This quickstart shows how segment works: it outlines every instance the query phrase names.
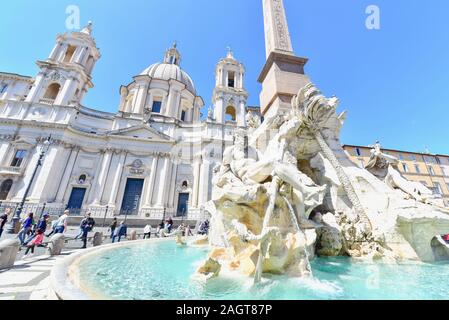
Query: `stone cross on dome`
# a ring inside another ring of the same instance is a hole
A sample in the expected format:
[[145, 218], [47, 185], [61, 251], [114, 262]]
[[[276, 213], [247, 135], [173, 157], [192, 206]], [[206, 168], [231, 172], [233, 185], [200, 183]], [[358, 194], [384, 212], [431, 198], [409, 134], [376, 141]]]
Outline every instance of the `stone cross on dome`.
[[166, 51], [164, 59], [164, 63], [169, 64], [174, 64], [179, 66], [181, 61], [181, 56], [177, 48], [177, 41], [174, 41], [172, 47]]
[[229, 46], [227, 46], [227, 52], [228, 50], [227, 57], [227, 58], [232, 59], [234, 59], [232, 48]]

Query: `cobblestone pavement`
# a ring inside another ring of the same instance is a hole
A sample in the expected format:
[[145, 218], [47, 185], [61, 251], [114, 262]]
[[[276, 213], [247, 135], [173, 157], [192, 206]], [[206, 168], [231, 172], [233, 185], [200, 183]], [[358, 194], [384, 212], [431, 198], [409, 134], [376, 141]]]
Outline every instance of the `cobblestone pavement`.
[[[28, 257], [24, 257], [24, 248], [20, 251], [15, 264], [13, 268], [0, 271], [0, 300], [51, 300], [58, 299], [50, 289], [49, 284], [49, 277], [52, 268], [57, 262], [71, 254], [79, 251], [82, 245], [82, 240], [73, 241], [69, 240], [66, 244], [62, 256], [50, 257], [45, 248], [37, 248], [34, 255]], [[76, 236], [78, 228], [74, 227], [69, 227], [66, 236], [70, 239]], [[106, 236], [108, 228], [95, 228], [94, 232], [103, 231]], [[16, 236], [14, 235], [4, 234], [1, 239], [2, 240]], [[111, 243], [109, 237], [103, 244]], [[128, 229], [128, 233], [132, 231], [132, 229]], [[141, 229], [135, 229], [140, 233]], [[88, 247], [93, 246], [89, 242]], [[93, 236], [92, 232], [89, 236]], [[49, 240], [46, 237], [45, 241]]]

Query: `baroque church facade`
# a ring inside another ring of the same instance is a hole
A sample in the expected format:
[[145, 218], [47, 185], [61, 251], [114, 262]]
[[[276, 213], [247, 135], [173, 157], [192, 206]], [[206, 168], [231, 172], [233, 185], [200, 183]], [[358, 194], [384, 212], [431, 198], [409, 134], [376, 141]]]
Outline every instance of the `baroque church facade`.
[[56, 45], [47, 59], [36, 63], [40, 70], [35, 78], [0, 72], [0, 201], [5, 205], [16, 205], [26, 198], [26, 204], [45, 204], [46, 210], [57, 212], [69, 208], [74, 216], [88, 210], [96, 217], [126, 216], [130, 219], [159, 219], [165, 216], [182, 217], [191, 220], [202, 219], [204, 212], [204, 204], [211, 198], [213, 169], [221, 162], [224, 149], [233, 144], [235, 130], [247, 128], [247, 120], [258, 116], [246, 104], [248, 95], [244, 88], [244, 66], [234, 58], [231, 50], [217, 65], [212, 109], [208, 112], [207, 119], [202, 120], [200, 111], [204, 106], [204, 101], [198, 94], [191, 78], [180, 66], [182, 56], [175, 45], [166, 52], [162, 62], [155, 63], [133, 78], [132, 82], [120, 87], [120, 101], [117, 113], [107, 113], [85, 107], [81, 103], [86, 92], [93, 87], [91, 74], [101, 55], [92, 36], [92, 25], [90, 22], [83, 30], [56, 36]]

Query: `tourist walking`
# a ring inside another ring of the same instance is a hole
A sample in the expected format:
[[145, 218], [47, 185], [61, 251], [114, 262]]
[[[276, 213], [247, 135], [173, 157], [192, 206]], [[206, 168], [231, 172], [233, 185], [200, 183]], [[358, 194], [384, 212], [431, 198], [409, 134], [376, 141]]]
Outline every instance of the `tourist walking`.
[[28, 255], [28, 254], [30, 250], [32, 254], [34, 254], [34, 250], [36, 246], [39, 246], [43, 244], [44, 236], [44, 232], [40, 229], [38, 229], [35, 236], [30, 242], [31, 243], [27, 244], [27, 250], [26, 248], [25, 256]]
[[37, 234], [37, 233], [40, 229], [45, 235], [45, 231], [46, 231], [49, 219], [49, 214], [44, 214], [39, 220], [34, 231], [25, 242], [25, 245], [27, 245], [30, 241], [34, 239]]
[[150, 240], [151, 236], [151, 232], [152, 228], [151, 225], [146, 225], [143, 231], [144, 234], [143, 239], [149, 238]]
[[58, 221], [58, 219], [54, 220], [51, 223], [51, 229], [52, 231], [48, 234], [45, 236], [50, 237], [55, 233], [56, 227], [56, 225]]
[[33, 213], [29, 213], [27, 217], [23, 222], [21, 226], [21, 228], [17, 236], [22, 246], [23, 245], [25, 244], [25, 238], [31, 230], [32, 227], [34, 222], [33, 215]]
[[67, 223], [69, 212], [69, 210], [65, 210], [63, 214], [63, 215], [60, 216], [55, 225], [54, 233], [57, 234], [66, 232], [67, 228]]
[[109, 227], [110, 233], [110, 237], [112, 240], [115, 231], [117, 227], [118, 221], [117, 223], [117, 219], [118, 218], [114, 217], [112, 222]]
[[82, 249], [85, 249], [87, 246], [87, 241], [88, 233], [93, 230], [95, 224], [95, 220], [92, 218], [90, 213], [87, 213], [86, 217], [81, 221], [81, 225], [82, 235], [83, 246]]
[[166, 221], [166, 229], [168, 229], [168, 233], [171, 233], [173, 226], [173, 221], [171, 217], [169, 217]]
[[202, 222], [199, 228], [198, 234], [203, 235], [207, 235], [209, 231], [209, 222], [210, 221], [206, 220]]
[[122, 221], [118, 227], [115, 231], [115, 232], [112, 239], [112, 243], [115, 243], [115, 241], [118, 237], [118, 242], [122, 241], [121, 240], [121, 237], [126, 237], [127, 235], [127, 228], [126, 224]]
[[163, 230], [165, 228], [165, 224], [163, 220], [158, 226], [157, 229], [156, 234], [159, 235], [161, 230]]
[[0, 216], [0, 238], [1, 238], [4, 228], [4, 227], [8, 220], [9, 216], [11, 213], [11, 208], [6, 208], [5, 213]]

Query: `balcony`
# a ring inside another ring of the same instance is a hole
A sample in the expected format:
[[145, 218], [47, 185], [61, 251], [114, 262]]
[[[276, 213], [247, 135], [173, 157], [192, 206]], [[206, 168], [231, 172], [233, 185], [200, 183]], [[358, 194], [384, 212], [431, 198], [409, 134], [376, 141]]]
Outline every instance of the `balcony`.
[[3, 166], [0, 166], [0, 174], [3, 175], [21, 176], [24, 172], [24, 168], [22, 167]]
[[53, 105], [55, 101], [54, 99], [45, 98], [41, 98], [39, 102], [43, 104], [49, 105]]

